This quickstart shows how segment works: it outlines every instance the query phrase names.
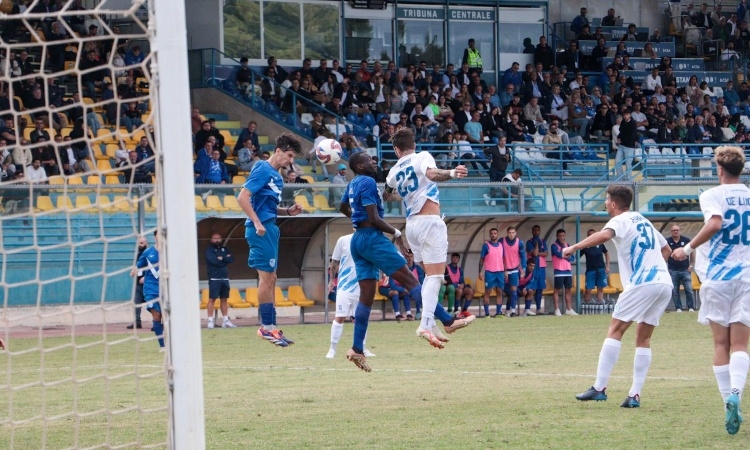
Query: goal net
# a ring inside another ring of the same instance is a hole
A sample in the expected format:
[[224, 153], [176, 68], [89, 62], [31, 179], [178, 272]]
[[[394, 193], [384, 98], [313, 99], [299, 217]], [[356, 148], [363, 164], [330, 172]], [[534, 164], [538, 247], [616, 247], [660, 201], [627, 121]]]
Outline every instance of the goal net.
[[[0, 287], [0, 411], [0, 448], [201, 448], [204, 444], [200, 334], [196, 304], [198, 290], [194, 209], [183, 200], [193, 188], [190, 152], [163, 152], [165, 142], [172, 148], [190, 148], [190, 133], [184, 12], [183, 2], [120, 0], [35, 0], [28, 2], [0, 0], [0, 256], [2, 263]], [[158, 280], [165, 347], [161, 350], [155, 333], [150, 330], [156, 319], [140, 302], [138, 272], [133, 273], [139, 254], [139, 239], [154, 247], [158, 235], [159, 264], [146, 267]]]

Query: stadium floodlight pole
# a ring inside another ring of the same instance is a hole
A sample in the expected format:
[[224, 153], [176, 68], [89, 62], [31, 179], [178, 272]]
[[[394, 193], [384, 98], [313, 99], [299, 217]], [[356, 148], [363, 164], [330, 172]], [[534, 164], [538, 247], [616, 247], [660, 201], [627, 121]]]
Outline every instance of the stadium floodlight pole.
[[163, 245], [165, 257], [163, 261], [162, 299], [166, 299], [169, 335], [168, 368], [170, 410], [169, 447], [175, 449], [205, 449], [205, 437], [202, 353], [199, 310], [191, 299], [199, 299], [196, 220], [193, 202], [185, 202], [185, 193], [194, 191], [194, 181], [192, 175], [192, 159], [190, 153], [178, 150], [191, 147], [190, 102], [187, 55], [185, 1], [149, 1], [150, 12], [149, 30], [153, 37], [154, 60], [158, 107], [157, 136], [162, 161], [157, 162], [158, 176], [162, 177], [163, 194], [159, 196], [161, 217], [160, 230], [165, 233]]

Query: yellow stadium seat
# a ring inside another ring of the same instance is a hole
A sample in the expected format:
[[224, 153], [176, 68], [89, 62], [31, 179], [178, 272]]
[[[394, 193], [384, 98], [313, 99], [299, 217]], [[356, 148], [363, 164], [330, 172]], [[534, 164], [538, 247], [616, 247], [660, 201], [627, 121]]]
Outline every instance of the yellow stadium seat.
[[115, 212], [117, 211], [110, 200], [108, 196], [104, 195], [101, 195], [96, 197], [96, 204], [102, 211], [107, 212]]
[[290, 286], [288, 290], [288, 300], [294, 303], [295, 305], [303, 307], [312, 306], [316, 303], [313, 300], [306, 298], [303, 290], [301, 286], [296, 285], [294, 286]]
[[81, 176], [75, 175], [71, 175], [73, 176], [69, 176], [67, 181], [68, 185], [84, 185], [83, 180]]
[[201, 196], [199, 195], [195, 195], [194, 198], [195, 198], [194, 203], [195, 201], [195, 208], [197, 212], [208, 212], [209, 210], [205, 205]]
[[94, 207], [91, 202], [88, 196], [84, 195], [76, 196], [75, 203], [75, 209], [88, 213], [97, 213], [99, 212], [98, 208]]
[[105, 184], [110, 185], [118, 185], [122, 184], [122, 183], [119, 176], [117, 175], [107, 175], [105, 179]]
[[70, 136], [69, 135], [72, 130], [72, 127], [66, 127], [61, 129], [61, 135], [64, 137]]
[[608, 284], [613, 288], [617, 290], [617, 292], [623, 292], [624, 290], [622, 283], [621, 278], [619, 273], [611, 273], [609, 276], [609, 280]]
[[578, 285], [581, 291], [585, 291], [585, 274], [579, 274], [578, 277]]
[[258, 295], [258, 288], [256, 287], [248, 287], [247, 289], [246, 287], [245, 297], [245, 301], [251, 304], [252, 306], [257, 307], [259, 306]]
[[285, 307], [294, 306], [293, 302], [290, 301], [285, 298], [282, 291], [280, 287], [277, 286], [275, 289], [275, 299], [274, 299], [276, 307]]
[[242, 212], [242, 210], [239, 204], [238, 203], [237, 198], [231, 195], [225, 195], [224, 198], [224, 206], [228, 211], [237, 212]]
[[55, 175], [57, 176], [52, 176], [48, 177], [48, 184], [51, 185], [64, 185], [65, 183], [65, 179], [63, 176]]
[[113, 168], [110, 160], [108, 157], [104, 159], [97, 159], [97, 170], [103, 173], [111, 173]]
[[317, 193], [314, 197], [314, 206], [317, 210], [324, 211], [335, 211], [335, 208], [328, 205], [328, 200], [325, 196]]
[[[200, 309], [206, 309], [209, 301], [209, 291], [206, 287], [205, 289], [202, 289], [201, 296]], [[217, 311], [220, 307], [220, 301], [219, 299], [215, 299], [214, 303], [214, 307]]]
[[246, 181], [246, 177], [238, 175], [234, 175], [232, 179], [232, 184], [239, 185], [243, 185]]
[[134, 212], [135, 209], [130, 199], [126, 196], [115, 195], [113, 199], [112, 205], [117, 211], [124, 212]]
[[101, 179], [99, 175], [89, 175], [87, 178], [87, 182], [86, 184], [90, 186], [97, 186], [101, 185]]
[[55, 209], [52, 202], [51, 198], [48, 196], [39, 196], [37, 199], [37, 204], [36, 206], [39, 210], [44, 211], [52, 211]]
[[308, 212], [315, 212], [315, 208], [314, 208], [310, 205], [306, 196], [304, 195], [296, 195], [295, 198], [295, 203], [302, 205], [303, 209], [303, 211]]
[[236, 288], [230, 288], [230, 291], [228, 301], [229, 306], [233, 308], [248, 308], [252, 306], [249, 302], [246, 301], [241, 298], [239, 290]]
[[71, 200], [68, 196], [64, 195], [58, 195], [57, 199], [56, 200], [56, 205], [57, 209], [64, 211], [71, 211], [74, 209], [73, 204]]
[[206, 199], [206, 205], [207, 209], [212, 211], [223, 212], [228, 211], [228, 208], [222, 205], [221, 201], [217, 195], [209, 195]]
[[237, 141], [237, 138], [231, 134], [229, 130], [219, 130], [220, 134], [224, 137], [224, 144], [233, 148]]
[[[607, 280], [607, 286], [603, 289], [603, 293], [609, 298], [611, 298], [611, 295], [615, 294], [619, 292], [617, 288], [612, 285], [612, 278], [614, 274], [609, 274]], [[619, 278], [619, 274], [617, 274], [618, 276]]]

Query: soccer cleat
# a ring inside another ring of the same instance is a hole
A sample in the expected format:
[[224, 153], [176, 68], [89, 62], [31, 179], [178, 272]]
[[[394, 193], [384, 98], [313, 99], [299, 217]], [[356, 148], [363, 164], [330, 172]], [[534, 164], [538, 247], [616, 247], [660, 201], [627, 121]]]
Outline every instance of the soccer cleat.
[[607, 401], [606, 388], [602, 389], [602, 391], [598, 391], [592, 386], [586, 391], [580, 394], [576, 395], [576, 399], [580, 401]]
[[455, 319], [452, 325], [446, 326], [444, 328], [446, 333], [451, 334], [460, 329], [468, 326], [477, 318], [473, 315], [468, 315], [470, 316], [459, 319]]
[[207, 329], [214, 329], [215, 325], [214, 324], [214, 319], [208, 319], [207, 325]]
[[676, 309], [676, 313], [682, 313], [682, 310], [680, 309]]
[[466, 318], [473, 315], [468, 311], [463, 311], [458, 314], [458, 318]]
[[236, 328], [236, 324], [235, 326], [230, 320], [224, 320], [222, 324], [222, 328]]
[[283, 331], [279, 330], [274, 330], [277, 331], [280, 337], [289, 345], [291, 345], [295, 343], [296, 342], [287, 337], [283, 334]]
[[411, 314], [407, 314], [406, 319], [408, 321], [413, 321], [414, 319], [413, 315]]
[[689, 312], [694, 312], [696, 311], [692, 308], [689, 308]]
[[366, 372], [371, 372], [372, 370], [368, 364], [366, 358], [364, 354], [355, 352], [353, 349], [349, 349], [346, 355], [347, 359], [352, 362], [360, 369]]
[[364, 356], [369, 357], [373, 357], [377, 356], [368, 349], [364, 349], [364, 353], [363, 351]]
[[732, 435], [736, 434], [739, 430], [742, 419], [739, 406], [740, 401], [737, 394], [731, 394], [726, 401], [726, 419], [725, 426], [728, 433]]
[[534, 316], [538, 315], [533, 311], [534, 310], [529, 309], [525, 310], [525, 315], [528, 316]]
[[571, 309], [567, 309], [565, 314], [571, 316], [577, 316], [578, 314], [575, 310]]
[[637, 394], [633, 397], [628, 397], [621, 403], [620, 407], [625, 408], [638, 408], [640, 405], [640, 398], [639, 394]]
[[258, 336], [277, 346], [282, 347], [288, 347], [289, 343], [285, 340], [279, 330], [266, 330], [262, 327], [257, 330]]
[[396, 315], [395, 318], [397, 322], [401, 322], [404, 318], [400, 313]]
[[420, 326], [416, 331], [416, 335], [421, 338], [426, 340], [434, 347], [440, 349], [444, 348], [444, 344], [433, 334], [431, 330], [426, 329]]
[[336, 354], [336, 350], [332, 349], [329, 349], [328, 353], [326, 355], [326, 359], [334, 359]]
[[442, 334], [437, 326], [438, 325], [436, 325], [432, 327], [432, 332], [438, 340], [439, 340], [444, 343], [446, 343], [450, 341], [450, 339], [446, 336]]
[[561, 311], [559, 309], [555, 309], [554, 314], [554, 315], [560, 317], [558, 316], [562, 316]]

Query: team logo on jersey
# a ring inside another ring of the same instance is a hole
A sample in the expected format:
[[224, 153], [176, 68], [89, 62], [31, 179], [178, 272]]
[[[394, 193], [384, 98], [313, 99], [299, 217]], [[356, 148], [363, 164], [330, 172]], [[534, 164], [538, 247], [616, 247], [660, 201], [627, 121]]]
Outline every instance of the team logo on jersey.
[[274, 267], [276, 267], [276, 259], [273, 259], [273, 258], [269, 260], [269, 266], [273, 268]]

